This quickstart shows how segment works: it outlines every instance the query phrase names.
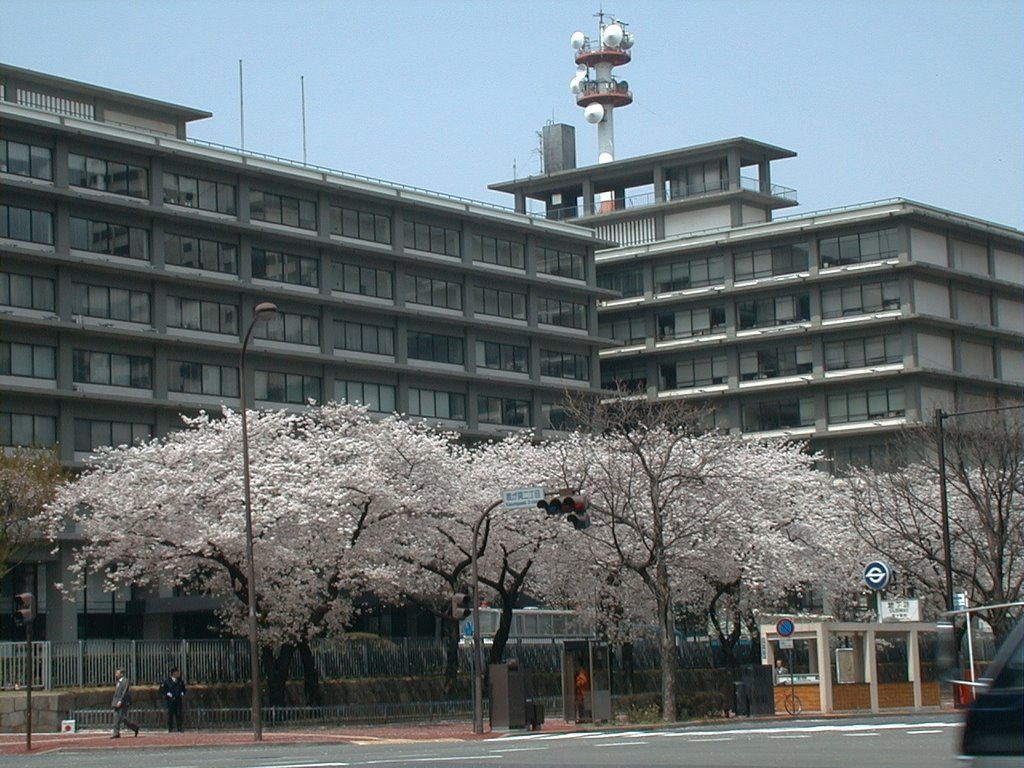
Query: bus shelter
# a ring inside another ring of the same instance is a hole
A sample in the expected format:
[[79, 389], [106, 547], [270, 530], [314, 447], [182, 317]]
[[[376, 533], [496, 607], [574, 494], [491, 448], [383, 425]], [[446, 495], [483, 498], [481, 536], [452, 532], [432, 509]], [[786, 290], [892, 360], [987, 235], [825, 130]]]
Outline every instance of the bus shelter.
[[802, 710], [826, 713], [866, 710], [873, 712], [899, 708], [917, 711], [940, 704], [938, 672], [932, 665], [922, 665], [921, 656], [922, 637], [934, 639], [938, 627], [932, 622], [892, 622], [878, 623], [838, 622], [794, 617], [792, 634], [784, 638], [779, 635], [776, 622], [760, 624], [761, 662], [775, 670], [774, 690], [777, 713], [789, 709], [787, 699], [798, 697]]
[[610, 662], [610, 648], [607, 642], [588, 640], [568, 640], [563, 643], [561, 666], [563, 716], [566, 722], [603, 722], [611, 719]]

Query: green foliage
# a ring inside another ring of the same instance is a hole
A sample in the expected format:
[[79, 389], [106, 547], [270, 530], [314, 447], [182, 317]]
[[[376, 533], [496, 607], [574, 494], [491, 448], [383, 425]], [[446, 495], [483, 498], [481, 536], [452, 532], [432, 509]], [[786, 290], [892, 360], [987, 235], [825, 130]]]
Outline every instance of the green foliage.
[[56, 451], [44, 449], [19, 448], [10, 454], [0, 451], [0, 578], [11, 570], [17, 563], [17, 558], [32, 539], [33, 534], [30, 522], [53, 498], [57, 489], [67, 477], [67, 471], [60, 463]]

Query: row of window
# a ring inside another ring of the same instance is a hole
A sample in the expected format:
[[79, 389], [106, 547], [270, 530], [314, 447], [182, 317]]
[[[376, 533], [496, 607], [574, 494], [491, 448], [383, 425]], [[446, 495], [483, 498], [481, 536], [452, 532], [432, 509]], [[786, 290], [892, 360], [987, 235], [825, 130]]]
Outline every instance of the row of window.
[[[896, 227], [875, 232], [818, 239], [819, 264], [822, 269], [849, 264], [896, 258], [898, 254], [898, 232]], [[807, 244], [797, 243], [732, 253], [733, 277], [735, 282], [805, 272], [809, 269], [809, 249]], [[653, 293], [659, 294], [725, 283], [725, 255], [713, 254], [673, 262], [653, 265]], [[621, 292], [624, 297], [642, 296], [645, 291], [646, 269], [642, 266], [604, 272], [598, 278], [599, 286]]]
[[[143, 199], [149, 199], [149, 170], [143, 166], [76, 153], [68, 153], [68, 184], [73, 186]], [[163, 203], [233, 216], [238, 214], [238, 190], [237, 185], [186, 174], [164, 172], [162, 182]], [[317, 204], [316, 200], [276, 193], [254, 188], [249, 197], [249, 216], [254, 220], [314, 231], [318, 229]], [[328, 203], [328, 230], [330, 234], [390, 245], [392, 241], [392, 220], [389, 215]], [[51, 148], [3, 139], [0, 143], [0, 172], [53, 181], [54, 175]], [[460, 229], [407, 220], [402, 231], [403, 247], [453, 257], [461, 257], [462, 239]], [[525, 242], [473, 234], [470, 244], [475, 261], [525, 270]], [[584, 280], [584, 257], [579, 254], [541, 248], [537, 271]], [[14, 229], [15, 234], [2, 235], [24, 240], [22, 229]]]
[[[904, 391], [899, 387], [882, 387], [867, 390], [830, 395], [827, 399], [827, 418], [830, 425], [904, 416], [905, 412]], [[741, 408], [741, 428], [745, 433], [815, 426], [814, 398], [805, 397], [746, 403]], [[132, 445], [150, 439], [154, 425], [139, 422], [75, 418], [74, 423], [74, 449], [83, 453], [104, 446]], [[57, 439], [57, 420], [54, 416], [0, 412], [0, 446], [54, 446]], [[299, 375], [257, 372], [257, 398], [280, 402], [304, 402], [320, 399], [317, 380]], [[418, 388], [409, 390], [409, 416], [466, 421], [465, 394]], [[532, 427], [532, 403], [523, 399], [478, 395], [477, 400], [478, 423], [512, 427]], [[393, 413], [396, 407], [395, 388], [391, 385], [337, 381], [334, 398], [364, 405], [374, 412]], [[562, 405], [545, 402], [541, 408], [547, 428], [561, 429], [569, 426]], [[216, 372], [211, 370], [209, 386], [216, 386]]]
[[[824, 342], [824, 371], [830, 372], [899, 363], [903, 362], [903, 342], [900, 333], [885, 334]], [[742, 350], [738, 357], [739, 381], [767, 380], [775, 378], [810, 374], [813, 370], [813, 351], [810, 343]], [[727, 384], [729, 373], [729, 357], [725, 352], [691, 357], [658, 365], [659, 391], [665, 391]], [[647, 386], [647, 369], [644, 363], [609, 361], [602, 365], [602, 386], [611, 389], [623, 384], [634, 388]]]
[[[822, 318], [826, 319], [900, 309], [899, 287], [895, 280], [837, 288], [826, 288], [821, 291]], [[810, 294], [798, 294], [744, 300], [736, 302], [737, 330], [748, 330], [810, 321]], [[727, 329], [725, 303], [720, 306], [688, 308], [658, 314], [655, 319], [658, 341], [689, 338], [723, 332]], [[601, 334], [629, 344], [642, 343], [648, 335], [645, 316], [613, 316], [600, 319]]]

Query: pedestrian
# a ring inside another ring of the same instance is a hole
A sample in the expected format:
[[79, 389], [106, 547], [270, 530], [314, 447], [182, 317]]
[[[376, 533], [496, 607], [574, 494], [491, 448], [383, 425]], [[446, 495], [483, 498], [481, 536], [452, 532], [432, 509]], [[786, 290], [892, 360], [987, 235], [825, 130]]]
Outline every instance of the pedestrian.
[[587, 695], [590, 691], [590, 681], [586, 666], [582, 658], [577, 658], [577, 669], [574, 680], [576, 715], [576, 722], [590, 721], [589, 712], [587, 706]]
[[160, 690], [164, 696], [167, 709], [168, 732], [174, 732], [175, 728], [179, 732], [183, 732], [183, 699], [186, 689], [185, 683], [178, 668], [174, 667], [170, 671], [168, 676], [162, 684]]
[[130, 683], [123, 669], [116, 669], [115, 674], [115, 691], [113, 697], [112, 704], [114, 715], [114, 724], [111, 738], [120, 738], [120, 732], [122, 725], [132, 730], [136, 738], [139, 732], [139, 726], [128, 719], [128, 715], [131, 703]]

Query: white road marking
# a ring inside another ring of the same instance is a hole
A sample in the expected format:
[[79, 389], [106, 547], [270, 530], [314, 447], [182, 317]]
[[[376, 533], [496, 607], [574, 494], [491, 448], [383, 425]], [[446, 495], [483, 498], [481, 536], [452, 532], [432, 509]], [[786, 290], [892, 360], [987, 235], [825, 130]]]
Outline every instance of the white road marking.
[[595, 744], [595, 748], [602, 748], [632, 746], [648, 744], [648, 741], [631, 741], [625, 742], [615, 742], [599, 744]]

